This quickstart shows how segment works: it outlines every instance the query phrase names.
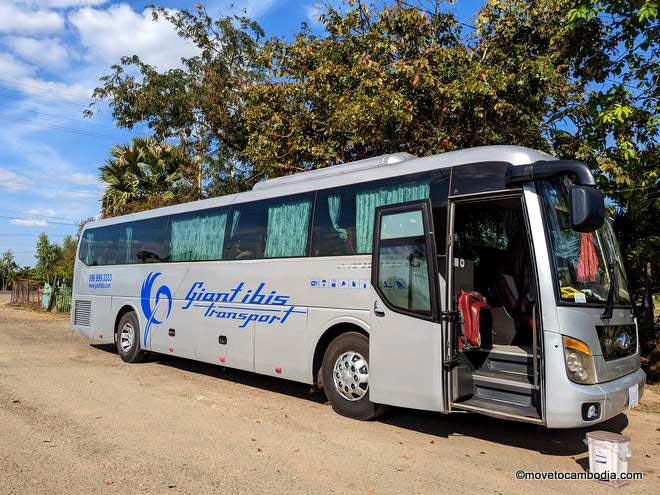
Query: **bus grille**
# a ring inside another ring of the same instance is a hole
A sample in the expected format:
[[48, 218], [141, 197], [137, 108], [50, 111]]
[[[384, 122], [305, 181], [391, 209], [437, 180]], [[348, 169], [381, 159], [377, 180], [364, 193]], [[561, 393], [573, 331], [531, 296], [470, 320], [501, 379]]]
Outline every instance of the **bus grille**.
[[91, 301], [85, 300], [76, 300], [74, 308], [74, 325], [86, 326], [90, 326], [91, 316]]

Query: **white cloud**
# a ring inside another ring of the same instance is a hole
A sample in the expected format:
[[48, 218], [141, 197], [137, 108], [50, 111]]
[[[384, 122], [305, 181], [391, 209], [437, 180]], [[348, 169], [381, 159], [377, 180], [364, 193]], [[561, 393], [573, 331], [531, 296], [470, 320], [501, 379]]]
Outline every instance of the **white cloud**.
[[37, 39], [32, 37], [22, 36], [9, 36], [3, 40], [8, 47], [15, 53], [25, 60], [40, 66], [52, 68], [60, 67], [69, 60], [69, 51], [58, 38], [51, 38]]
[[308, 22], [311, 26], [320, 26], [321, 24], [319, 17], [324, 11], [324, 7], [322, 3], [312, 3], [314, 4], [309, 4], [304, 7], [305, 14]]
[[29, 77], [34, 71], [34, 67], [31, 66], [20, 61], [15, 57], [8, 53], [0, 53], [0, 77], [4, 79], [15, 80]]
[[70, 178], [70, 182], [79, 185], [94, 185], [99, 184], [99, 180], [97, 175], [86, 173], [73, 173]]
[[0, 32], [9, 33], [27, 33], [42, 34], [56, 32], [64, 29], [64, 18], [60, 13], [26, 4], [17, 2], [8, 2], [4, 1], [0, 3]]
[[78, 31], [82, 46], [87, 50], [87, 59], [98, 64], [112, 64], [117, 62], [121, 56], [138, 54], [144, 62], [164, 70], [180, 65], [180, 58], [194, 56], [199, 51], [192, 43], [179, 37], [171, 23], [163, 19], [153, 22], [151, 9], [146, 9], [141, 13], [136, 12], [127, 4], [111, 5], [104, 9], [86, 7], [75, 11], [69, 15], [69, 21]]
[[25, 219], [19, 219], [15, 218], [10, 220], [10, 224], [31, 227], [46, 227], [50, 225], [47, 221], [43, 220]]
[[46, 216], [53, 217], [57, 214], [54, 210], [50, 209], [39, 209], [33, 208], [28, 210], [28, 214], [38, 216]]
[[0, 188], [1, 188], [9, 192], [18, 192], [23, 191], [30, 188], [33, 183], [30, 179], [6, 169], [0, 168]]
[[66, 8], [86, 6], [97, 6], [102, 4], [107, 3], [108, 0], [40, 0], [36, 1], [32, 0], [26, 3], [39, 5], [43, 7], [62, 8]]

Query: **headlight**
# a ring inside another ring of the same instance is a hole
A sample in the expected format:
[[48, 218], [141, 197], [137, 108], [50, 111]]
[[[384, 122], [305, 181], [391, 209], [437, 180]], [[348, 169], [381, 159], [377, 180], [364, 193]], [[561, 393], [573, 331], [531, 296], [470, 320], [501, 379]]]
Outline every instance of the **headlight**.
[[566, 369], [569, 377], [572, 381], [583, 384], [595, 384], [595, 369], [591, 351], [587, 344], [574, 338], [563, 336], [563, 343]]

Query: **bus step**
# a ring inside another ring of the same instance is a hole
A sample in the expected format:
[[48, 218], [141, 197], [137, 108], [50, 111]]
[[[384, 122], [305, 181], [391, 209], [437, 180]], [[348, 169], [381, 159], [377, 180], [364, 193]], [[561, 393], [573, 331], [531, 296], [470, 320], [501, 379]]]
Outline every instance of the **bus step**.
[[506, 376], [518, 375], [532, 379], [533, 377], [533, 356], [531, 353], [522, 351], [516, 346], [514, 351], [507, 348], [512, 346], [502, 346], [503, 348], [498, 347], [490, 349], [484, 349], [465, 353], [467, 358], [471, 363], [474, 369], [480, 371], [497, 373]]

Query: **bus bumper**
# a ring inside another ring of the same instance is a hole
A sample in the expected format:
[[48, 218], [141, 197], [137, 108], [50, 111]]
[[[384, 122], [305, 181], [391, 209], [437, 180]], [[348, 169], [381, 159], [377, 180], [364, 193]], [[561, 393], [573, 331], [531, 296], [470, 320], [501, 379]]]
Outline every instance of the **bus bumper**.
[[[605, 421], [628, 409], [631, 390], [637, 387], [638, 400], [642, 399], [646, 377], [645, 373], [640, 369], [634, 372], [611, 381], [593, 385], [581, 385], [570, 382], [568, 387], [564, 387], [563, 393], [558, 397], [552, 397], [546, 396], [546, 423], [548, 428], [575, 428], [588, 426]], [[600, 417], [590, 421], [583, 418], [583, 405], [597, 403], [600, 408]]]

